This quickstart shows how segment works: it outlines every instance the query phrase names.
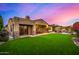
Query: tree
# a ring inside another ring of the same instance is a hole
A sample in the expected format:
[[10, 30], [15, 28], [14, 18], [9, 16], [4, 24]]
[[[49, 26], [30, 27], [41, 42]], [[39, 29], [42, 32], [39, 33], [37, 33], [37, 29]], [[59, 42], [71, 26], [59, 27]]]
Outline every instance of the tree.
[[77, 22], [73, 24], [73, 30], [77, 33], [77, 37], [79, 37], [79, 22]]
[[3, 26], [3, 19], [1, 15], [0, 17], [0, 32], [2, 30]]

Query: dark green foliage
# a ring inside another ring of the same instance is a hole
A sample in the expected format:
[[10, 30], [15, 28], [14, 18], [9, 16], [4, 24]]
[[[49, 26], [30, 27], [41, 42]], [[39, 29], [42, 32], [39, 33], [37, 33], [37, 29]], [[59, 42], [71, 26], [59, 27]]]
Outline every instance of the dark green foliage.
[[78, 34], [76, 34], [78, 38], [79, 36], [79, 30], [73, 30]]
[[76, 36], [79, 37], [79, 22], [77, 22], [73, 24], [73, 29], [76, 33]]
[[3, 20], [1, 15], [0, 17], [0, 32], [2, 30], [3, 26]]
[[9, 34], [6, 30], [2, 30], [0, 33], [0, 42], [5, 42], [9, 40]]

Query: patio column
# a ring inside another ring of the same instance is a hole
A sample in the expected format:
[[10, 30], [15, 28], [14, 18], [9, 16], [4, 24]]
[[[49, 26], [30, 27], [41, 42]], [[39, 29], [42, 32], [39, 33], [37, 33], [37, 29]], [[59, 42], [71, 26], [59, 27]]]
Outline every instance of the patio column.
[[18, 37], [19, 35], [19, 25], [20, 24], [16, 23], [14, 25], [14, 33], [15, 37]]
[[37, 34], [36, 33], [36, 26], [34, 24], [33, 29], [33, 35]]

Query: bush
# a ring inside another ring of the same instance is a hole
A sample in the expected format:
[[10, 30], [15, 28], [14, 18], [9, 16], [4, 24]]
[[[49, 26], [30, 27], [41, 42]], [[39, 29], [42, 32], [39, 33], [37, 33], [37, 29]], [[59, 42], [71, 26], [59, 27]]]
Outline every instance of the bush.
[[77, 37], [79, 37], [79, 22], [77, 22], [73, 24], [73, 29], [76, 33]]
[[77, 37], [79, 37], [79, 30], [74, 30], [76, 33]]
[[2, 30], [0, 33], [0, 42], [5, 42], [9, 40], [9, 34], [6, 30]]

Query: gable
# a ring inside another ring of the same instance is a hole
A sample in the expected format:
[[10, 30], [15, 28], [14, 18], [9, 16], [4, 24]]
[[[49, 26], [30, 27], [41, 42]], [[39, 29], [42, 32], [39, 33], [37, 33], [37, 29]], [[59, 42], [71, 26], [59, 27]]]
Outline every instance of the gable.
[[38, 19], [33, 21], [35, 22], [33, 23], [43, 25], [47, 25], [49, 24], [42, 19]]

